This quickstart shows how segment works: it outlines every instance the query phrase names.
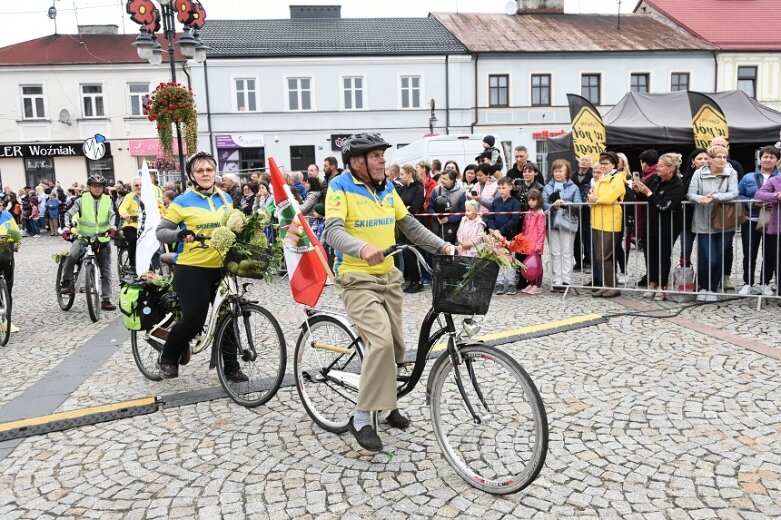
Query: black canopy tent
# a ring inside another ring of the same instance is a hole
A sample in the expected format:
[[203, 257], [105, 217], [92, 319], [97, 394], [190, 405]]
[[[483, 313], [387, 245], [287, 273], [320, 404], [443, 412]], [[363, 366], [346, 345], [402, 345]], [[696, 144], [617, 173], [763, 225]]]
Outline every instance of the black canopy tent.
[[[636, 158], [644, 149], [654, 149], [661, 152], [679, 152], [686, 158], [694, 146], [691, 111], [687, 92], [674, 92], [665, 94], [647, 94], [627, 93], [603, 118], [607, 135], [607, 149], [627, 154], [633, 170], [640, 169]], [[775, 143], [779, 138], [781, 127], [781, 113], [761, 104], [740, 90], [706, 94], [718, 104], [725, 116], [729, 129], [730, 156], [741, 163], [746, 171], [754, 170], [754, 151], [759, 147]], [[571, 132], [548, 140], [548, 165], [558, 158], [570, 159], [575, 167], [576, 162], [572, 147]]]

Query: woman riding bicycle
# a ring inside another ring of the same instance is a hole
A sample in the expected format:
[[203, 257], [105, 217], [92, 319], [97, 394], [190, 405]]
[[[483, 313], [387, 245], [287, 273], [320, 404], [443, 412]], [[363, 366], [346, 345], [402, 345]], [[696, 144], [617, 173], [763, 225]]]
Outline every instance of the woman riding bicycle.
[[[199, 151], [187, 161], [187, 172], [192, 188], [174, 199], [156, 230], [157, 239], [165, 243], [179, 242], [173, 281], [173, 286], [181, 306], [181, 321], [171, 329], [158, 362], [161, 377], [165, 379], [178, 377], [178, 366], [188, 364], [190, 357], [189, 342], [202, 331], [209, 309], [223, 276], [223, 260], [219, 252], [196, 241], [196, 234], [209, 237], [214, 229], [221, 224], [224, 213], [234, 206], [215, 185], [216, 163], [212, 155]], [[225, 374], [231, 382], [249, 381], [247, 377], [241, 370], [237, 360], [225, 358]]]
[[325, 212], [326, 217], [325, 240], [336, 249], [335, 281], [348, 314], [358, 328], [365, 334], [366, 348], [361, 374], [358, 401], [355, 414], [348, 424], [348, 428], [362, 447], [372, 451], [380, 451], [383, 443], [370, 423], [370, 411], [392, 410], [387, 422], [396, 427], [405, 428], [410, 422], [397, 411], [396, 363], [403, 361], [405, 346], [402, 324], [402, 275], [394, 266], [393, 259], [383, 257], [383, 250], [394, 244], [396, 227], [413, 243], [433, 252], [452, 254], [455, 248], [433, 234], [408, 213], [392, 183], [386, 183], [384, 151], [392, 146], [375, 133], [359, 133], [348, 138], [342, 149], [343, 161], [350, 171], [336, 177], [329, 183]]

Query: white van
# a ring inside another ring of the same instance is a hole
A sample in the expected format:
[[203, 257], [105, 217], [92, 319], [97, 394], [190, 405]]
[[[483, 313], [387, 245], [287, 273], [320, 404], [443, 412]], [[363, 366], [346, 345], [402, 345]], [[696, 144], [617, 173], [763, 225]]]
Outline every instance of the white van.
[[[426, 137], [400, 148], [386, 152], [386, 164], [397, 163], [401, 165], [409, 164], [413, 166], [423, 160], [430, 162], [434, 159], [439, 159], [444, 167], [447, 161], [455, 161], [462, 172], [467, 165], [476, 163], [475, 158], [485, 150], [482, 143], [485, 134], [465, 134], [461, 135], [445, 135]], [[500, 152], [502, 159], [504, 173], [512, 164], [508, 160], [499, 138], [495, 135], [496, 146]]]

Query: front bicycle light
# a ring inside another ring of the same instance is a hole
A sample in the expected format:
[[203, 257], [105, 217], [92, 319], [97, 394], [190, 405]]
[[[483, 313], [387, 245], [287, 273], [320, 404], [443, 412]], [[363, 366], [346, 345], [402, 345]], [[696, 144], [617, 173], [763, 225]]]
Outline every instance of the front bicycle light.
[[462, 331], [460, 335], [462, 337], [472, 337], [479, 333], [481, 327], [479, 323], [475, 319], [470, 317], [471, 318], [465, 318], [462, 323]]

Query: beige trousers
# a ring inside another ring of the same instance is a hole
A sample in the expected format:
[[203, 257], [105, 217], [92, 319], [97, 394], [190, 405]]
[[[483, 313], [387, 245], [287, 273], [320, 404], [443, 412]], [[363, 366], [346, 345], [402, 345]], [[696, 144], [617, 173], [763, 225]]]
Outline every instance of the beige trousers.
[[396, 373], [396, 363], [403, 361], [405, 350], [402, 323], [402, 295], [401, 284], [402, 274], [398, 269], [394, 268], [383, 276], [356, 272], [349, 272], [338, 276], [335, 281], [348, 314], [365, 340], [365, 348], [360, 377], [360, 387], [357, 408], [364, 411], [391, 410], [397, 408]]

